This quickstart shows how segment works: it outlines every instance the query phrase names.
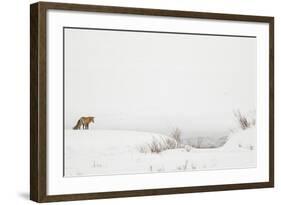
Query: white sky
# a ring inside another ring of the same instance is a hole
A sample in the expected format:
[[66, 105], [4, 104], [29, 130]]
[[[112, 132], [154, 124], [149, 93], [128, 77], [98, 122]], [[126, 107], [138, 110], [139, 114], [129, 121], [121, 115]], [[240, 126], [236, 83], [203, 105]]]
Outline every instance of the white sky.
[[65, 123], [66, 129], [72, 128], [80, 116], [96, 116], [96, 124], [90, 128], [97, 129], [130, 129], [144, 131], [150, 131], [168, 134], [173, 128], [177, 127], [182, 130], [185, 136], [222, 135], [235, 125], [233, 114], [233, 109], [240, 109], [245, 112], [256, 109], [256, 38], [189, 35], [131, 32], [70, 29], [65, 29]]

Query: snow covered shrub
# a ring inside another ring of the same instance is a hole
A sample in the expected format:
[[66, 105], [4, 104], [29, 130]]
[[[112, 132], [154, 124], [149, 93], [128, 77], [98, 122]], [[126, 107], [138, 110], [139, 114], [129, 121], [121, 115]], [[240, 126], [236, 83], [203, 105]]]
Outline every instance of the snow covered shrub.
[[177, 147], [181, 147], [182, 143], [181, 132], [179, 128], [177, 128], [171, 133], [171, 137], [177, 142]]
[[178, 142], [174, 140], [169, 138], [162, 138], [162, 141], [165, 148], [169, 149], [173, 149], [177, 148], [178, 143], [176, 143]]
[[151, 143], [148, 144], [148, 150], [152, 153], [160, 153], [160, 152], [165, 150], [164, 146], [157, 140], [154, 138]]
[[176, 141], [172, 139], [166, 138], [156, 139], [158, 138], [153, 137], [153, 140], [151, 142], [144, 145], [138, 147], [139, 152], [144, 153], [159, 153], [166, 150], [170, 149], [174, 149], [177, 148], [177, 143]]
[[244, 130], [249, 128], [253, 126], [255, 126], [256, 122], [255, 117], [255, 112], [252, 112], [248, 114], [248, 116], [244, 114], [241, 114], [240, 110], [236, 110], [238, 111], [234, 111], [234, 115], [240, 127], [240, 128]]
[[138, 147], [137, 148], [140, 153], [148, 153], [149, 151], [147, 146], [140, 146]]
[[184, 148], [187, 152], [191, 151], [192, 147], [189, 145], [185, 145]]
[[144, 145], [138, 147], [139, 152], [144, 153], [159, 153], [164, 150], [163, 145], [155, 138], [153, 138], [153, 140], [151, 142]]

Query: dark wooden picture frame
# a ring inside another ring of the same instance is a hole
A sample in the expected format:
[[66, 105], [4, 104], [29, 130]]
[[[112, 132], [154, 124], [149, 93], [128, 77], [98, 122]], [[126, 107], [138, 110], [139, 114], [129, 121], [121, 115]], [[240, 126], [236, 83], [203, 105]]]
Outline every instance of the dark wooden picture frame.
[[[240, 15], [194, 12], [150, 9], [117, 7], [56, 3], [41, 2], [30, 5], [30, 199], [37, 202], [48, 202], [74, 200], [97, 199], [105, 198], [126, 197], [185, 193], [245, 189], [274, 187], [274, 17]], [[169, 188], [138, 190], [122, 191], [95, 193], [80, 193], [65, 195], [47, 195], [47, 139], [47, 122], [46, 118], [47, 114], [47, 82], [46, 78], [47, 74], [46, 63], [46, 42], [47, 38], [46, 27], [46, 14], [49, 9], [73, 11], [96, 12], [158, 16], [206, 19], [225, 20], [251, 22], [263, 22], [269, 24], [269, 114], [269, 151], [269, 181], [265, 182], [235, 184], [204, 186]]]

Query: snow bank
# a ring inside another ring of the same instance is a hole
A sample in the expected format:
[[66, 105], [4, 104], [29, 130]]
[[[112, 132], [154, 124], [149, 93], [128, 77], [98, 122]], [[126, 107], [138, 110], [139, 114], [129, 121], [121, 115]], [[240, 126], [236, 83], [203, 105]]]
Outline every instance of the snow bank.
[[[150, 165], [143, 165], [142, 157], [148, 158], [139, 152], [139, 147], [152, 143], [155, 139], [161, 142], [166, 139], [172, 139], [169, 137], [161, 134], [155, 133], [142, 132], [122, 130], [65, 130], [65, 176], [76, 176], [108, 174], [129, 173], [150, 171], [149, 170]], [[146, 166], [147, 170], [144, 170]]]
[[186, 147], [166, 150], [159, 153], [141, 153], [138, 147], [149, 144], [155, 139], [161, 141], [164, 139], [171, 139], [170, 137], [160, 134], [154, 133], [119, 130], [65, 130], [65, 177], [99, 175], [128, 174], [163, 172], [186, 171], [223, 169], [246, 168], [256, 167], [256, 162], [255, 129], [248, 129], [250, 130], [240, 131], [229, 136], [229, 140], [223, 147], [212, 149], [197, 149]]
[[167, 139], [171, 139], [171, 138], [162, 134], [154, 133], [143, 132], [123, 130], [66, 130], [65, 134], [66, 140], [66, 145], [78, 147], [89, 148], [97, 150], [105, 151], [105, 149], [109, 149], [113, 148], [122, 150], [125, 147], [130, 147], [134, 148], [139, 145], [152, 142], [154, 139], [158, 140]]
[[243, 149], [252, 150], [256, 150], [256, 142], [257, 138], [256, 129], [257, 128], [253, 127], [245, 130], [240, 130], [234, 133], [233, 133], [229, 136], [229, 140], [226, 143], [222, 148], [222, 149], [230, 151], [231, 150]]

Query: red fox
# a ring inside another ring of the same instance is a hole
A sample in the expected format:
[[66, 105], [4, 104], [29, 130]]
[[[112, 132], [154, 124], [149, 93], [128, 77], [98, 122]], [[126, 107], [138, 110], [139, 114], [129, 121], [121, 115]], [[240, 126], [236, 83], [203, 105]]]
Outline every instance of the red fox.
[[90, 117], [82, 117], [78, 120], [76, 124], [73, 128], [74, 129], [81, 129], [79, 128], [85, 129], [89, 129], [89, 125], [91, 122], [94, 123], [94, 117], [88, 116]]

